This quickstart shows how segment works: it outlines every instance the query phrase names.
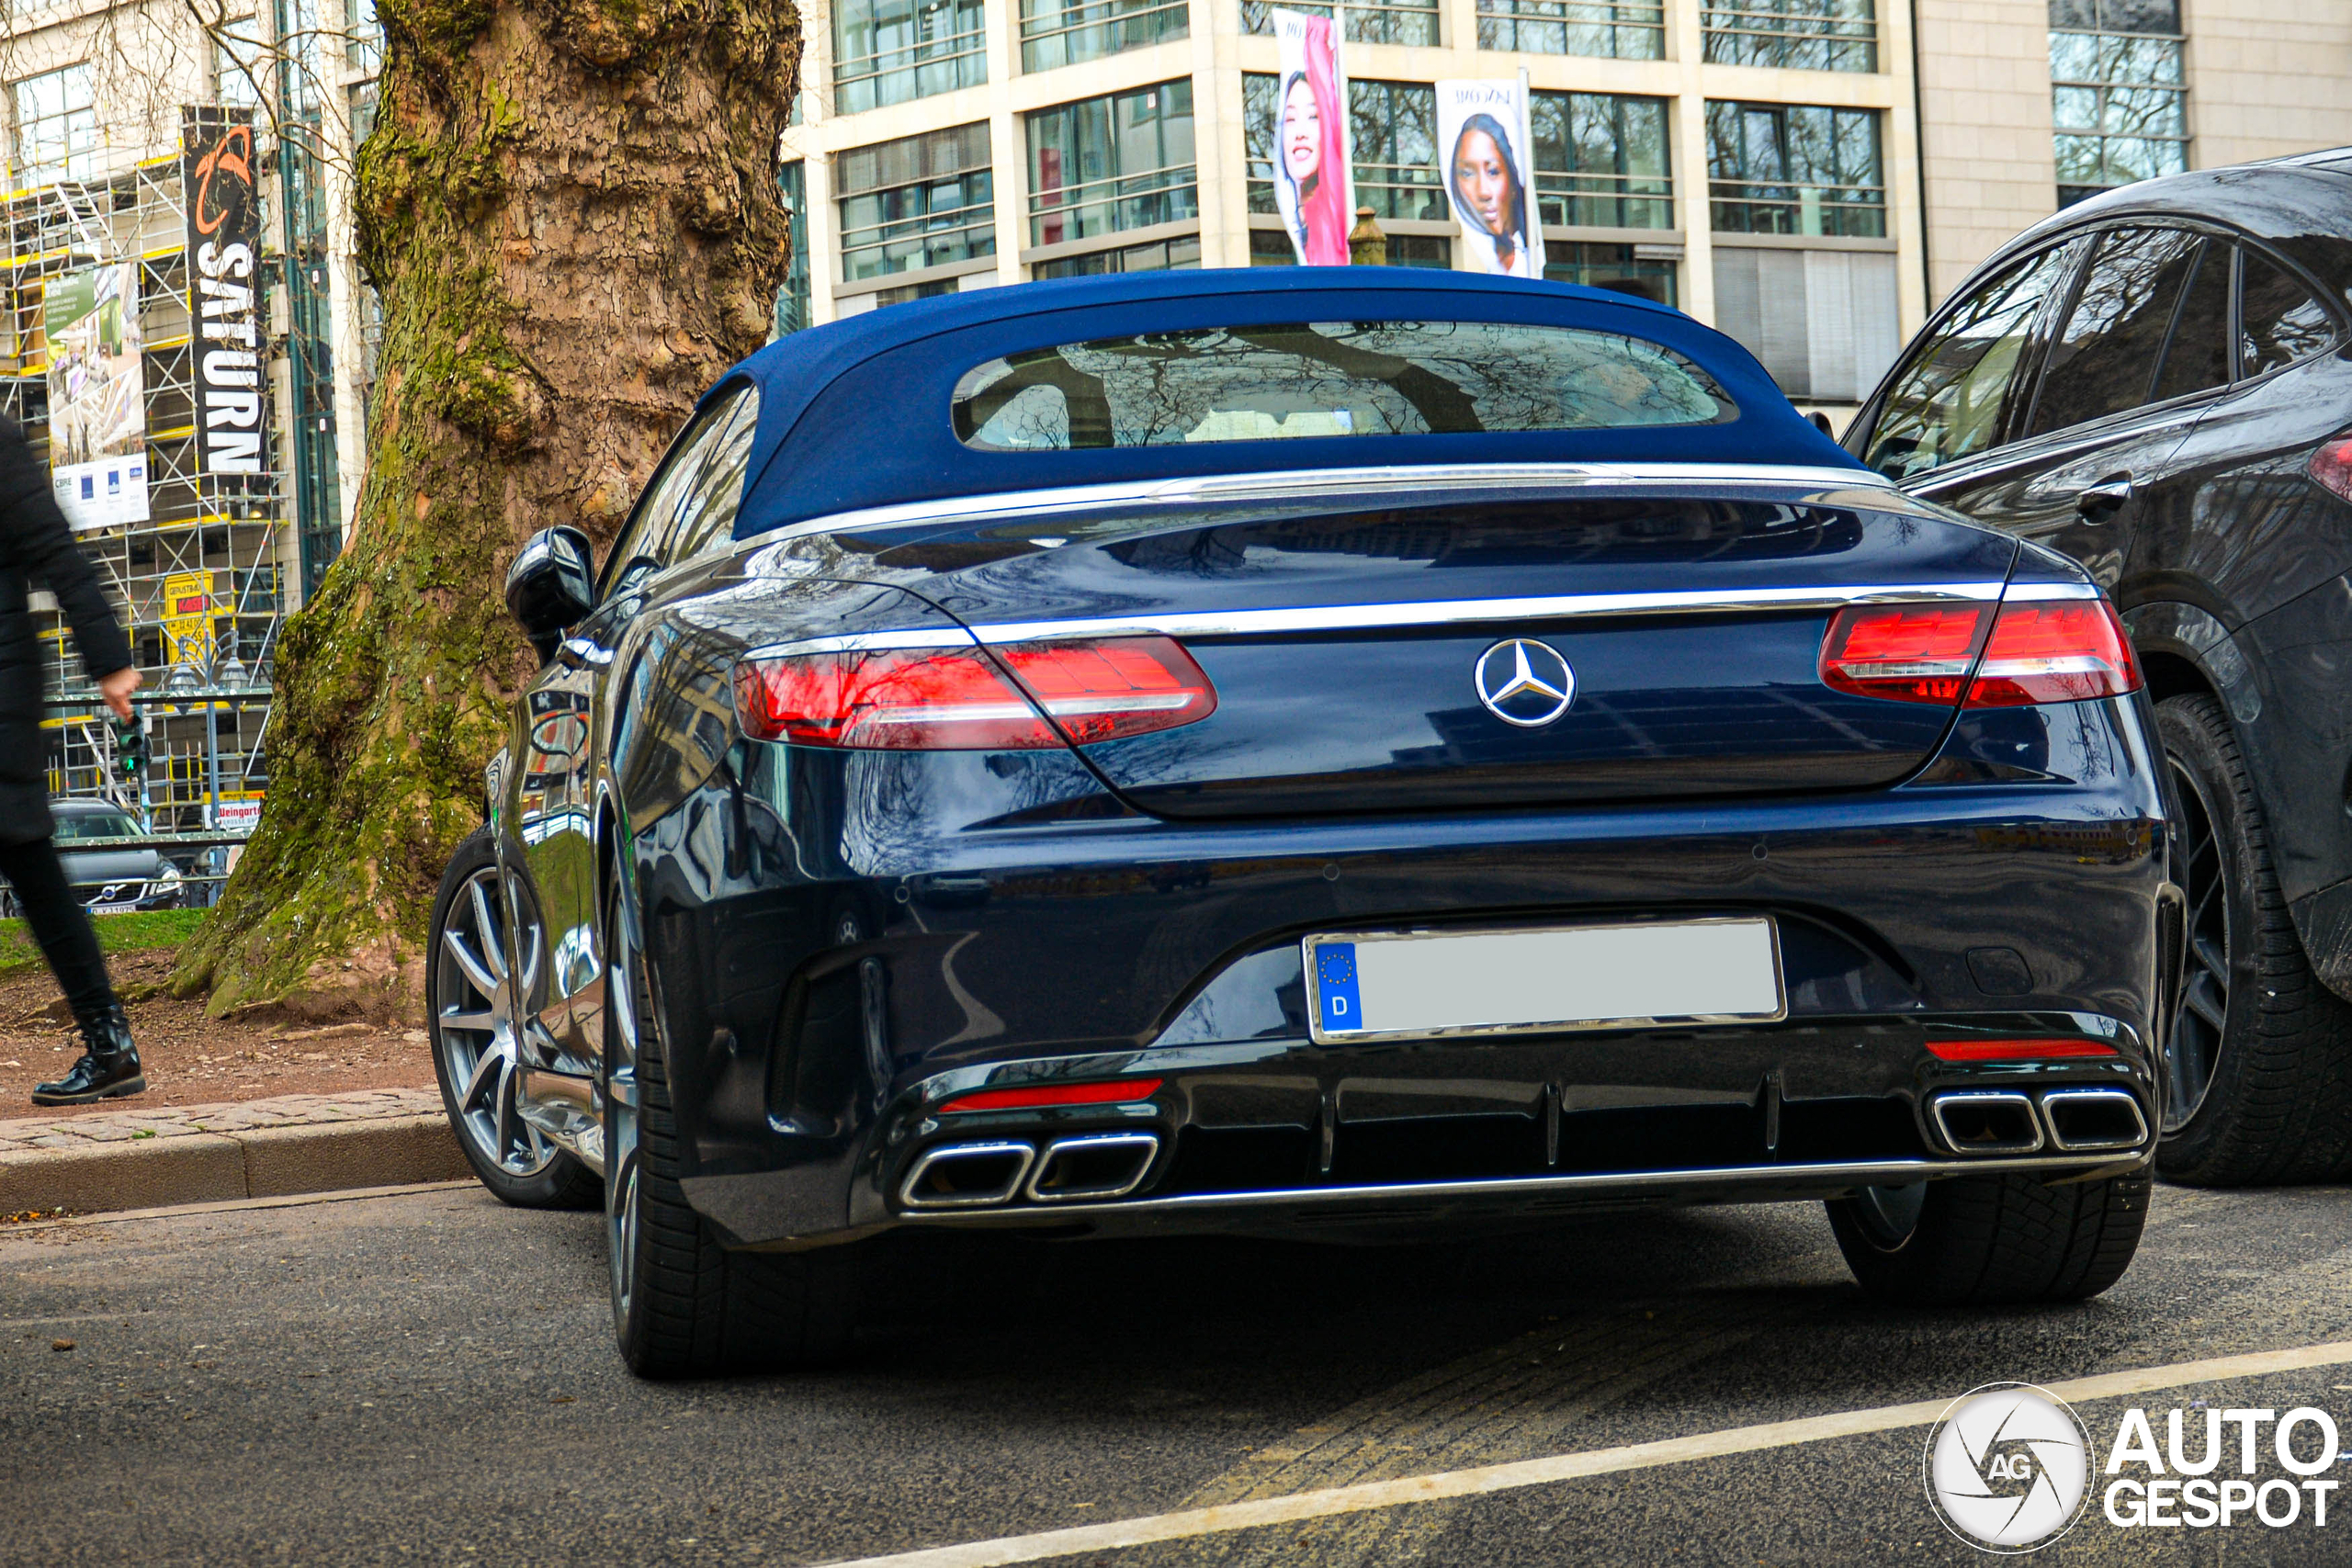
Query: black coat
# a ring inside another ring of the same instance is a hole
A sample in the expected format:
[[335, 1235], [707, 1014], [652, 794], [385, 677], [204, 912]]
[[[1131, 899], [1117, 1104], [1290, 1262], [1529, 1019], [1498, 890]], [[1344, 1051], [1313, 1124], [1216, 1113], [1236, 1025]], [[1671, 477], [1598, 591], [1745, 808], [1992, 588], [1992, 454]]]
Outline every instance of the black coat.
[[95, 681], [133, 663], [131, 649], [102, 591], [99, 575], [75, 540], [51, 493], [50, 475], [16, 423], [0, 415], [0, 842], [22, 843], [46, 837], [51, 832], [45, 741], [40, 727], [45, 716], [40, 649], [28, 601], [31, 581], [41, 581], [54, 593], [73, 632], [85, 669]]

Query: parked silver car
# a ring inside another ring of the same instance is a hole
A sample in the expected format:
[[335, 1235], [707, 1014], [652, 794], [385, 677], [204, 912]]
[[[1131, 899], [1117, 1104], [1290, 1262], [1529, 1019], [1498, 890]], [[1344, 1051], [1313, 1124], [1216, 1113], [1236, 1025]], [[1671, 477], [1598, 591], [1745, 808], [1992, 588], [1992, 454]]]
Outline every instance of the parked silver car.
[[110, 802], [88, 799], [56, 799], [51, 803], [60, 856], [70, 886], [94, 913], [178, 908], [185, 901], [181, 870], [153, 847], [119, 847], [76, 850], [76, 841], [137, 837], [146, 832], [130, 814]]

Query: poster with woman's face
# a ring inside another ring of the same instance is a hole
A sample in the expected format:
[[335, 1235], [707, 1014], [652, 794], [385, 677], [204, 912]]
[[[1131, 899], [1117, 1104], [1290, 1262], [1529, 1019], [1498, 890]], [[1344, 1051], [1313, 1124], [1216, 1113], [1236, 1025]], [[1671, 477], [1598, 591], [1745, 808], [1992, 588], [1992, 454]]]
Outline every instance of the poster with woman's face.
[[1529, 153], [1532, 144], [1526, 93], [1518, 80], [1438, 81], [1435, 87], [1441, 171], [1459, 222], [1471, 271], [1541, 279], [1544, 258], [1540, 222], [1533, 197]]
[[1354, 211], [1345, 75], [1340, 53], [1340, 35], [1332, 18], [1274, 8], [1271, 14], [1279, 51], [1280, 68], [1274, 155], [1276, 202], [1301, 265], [1349, 265], [1348, 241]]

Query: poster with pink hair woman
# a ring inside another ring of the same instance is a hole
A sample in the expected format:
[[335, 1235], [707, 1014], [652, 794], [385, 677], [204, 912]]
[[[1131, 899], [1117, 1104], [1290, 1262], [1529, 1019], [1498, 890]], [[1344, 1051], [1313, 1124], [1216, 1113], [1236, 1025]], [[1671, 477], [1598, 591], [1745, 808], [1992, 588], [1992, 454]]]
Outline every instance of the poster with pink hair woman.
[[1273, 8], [1271, 14], [1279, 52], [1280, 69], [1274, 175], [1276, 202], [1301, 265], [1345, 265], [1351, 261], [1348, 241], [1354, 212], [1345, 75], [1340, 57], [1340, 35], [1334, 18]]

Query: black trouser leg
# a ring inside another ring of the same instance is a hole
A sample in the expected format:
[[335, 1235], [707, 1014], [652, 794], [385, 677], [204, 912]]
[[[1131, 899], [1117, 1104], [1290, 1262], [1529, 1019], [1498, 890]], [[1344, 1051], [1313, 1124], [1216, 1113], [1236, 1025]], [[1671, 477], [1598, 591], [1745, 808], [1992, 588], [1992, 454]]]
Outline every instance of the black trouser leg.
[[45, 838], [27, 843], [0, 844], [0, 874], [12, 886], [38, 944], [77, 1019], [90, 1018], [110, 1007], [116, 1000], [96, 936], [85, 908], [72, 894], [51, 839]]

